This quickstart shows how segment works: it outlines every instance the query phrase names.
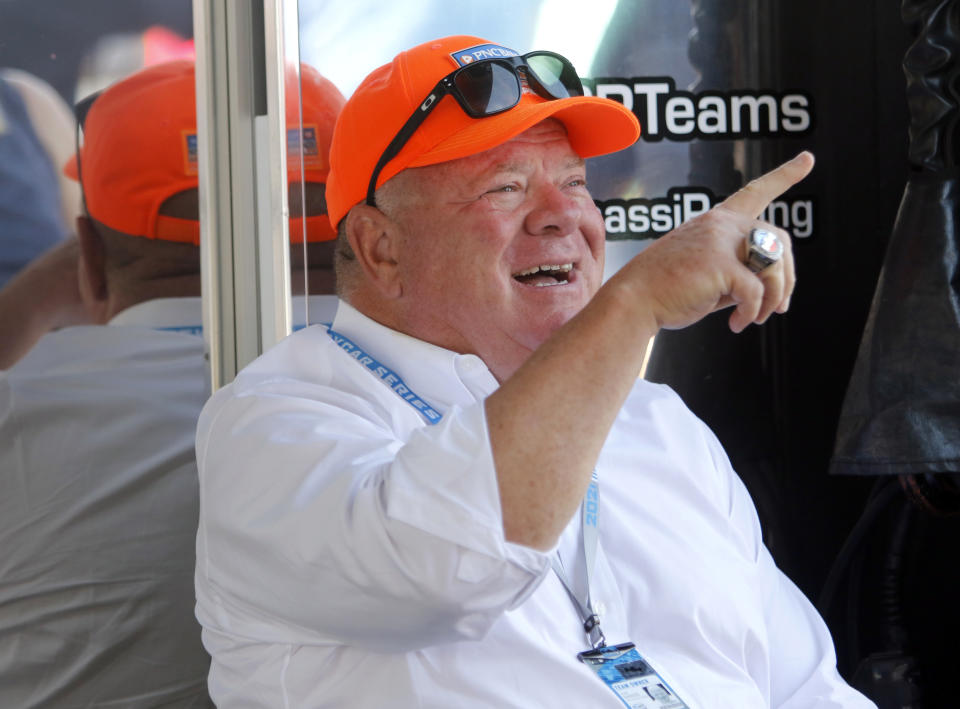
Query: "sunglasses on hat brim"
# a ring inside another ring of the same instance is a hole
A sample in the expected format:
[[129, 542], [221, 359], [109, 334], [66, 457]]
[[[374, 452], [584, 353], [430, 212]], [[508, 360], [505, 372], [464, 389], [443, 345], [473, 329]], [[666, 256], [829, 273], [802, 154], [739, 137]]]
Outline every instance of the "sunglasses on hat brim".
[[74, 105], [75, 127], [75, 154], [78, 183], [80, 187], [81, 199], [83, 207], [85, 213], [88, 213], [86, 203], [86, 197], [83, 189], [82, 170], [80, 146], [80, 135], [84, 128], [87, 116], [93, 104], [102, 92], [102, 89], [86, 97]]
[[493, 116], [511, 109], [519, 103], [525, 86], [541, 97], [551, 100], [583, 96], [582, 84], [572, 64], [563, 56], [549, 51], [535, 51], [521, 56], [481, 60], [462, 66], [442, 78], [417, 108], [385, 149], [374, 169], [368, 187], [366, 203], [375, 207], [375, 193], [378, 177], [385, 166], [398, 155], [411, 137], [445, 95], [452, 95], [467, 115], [474, 119]]

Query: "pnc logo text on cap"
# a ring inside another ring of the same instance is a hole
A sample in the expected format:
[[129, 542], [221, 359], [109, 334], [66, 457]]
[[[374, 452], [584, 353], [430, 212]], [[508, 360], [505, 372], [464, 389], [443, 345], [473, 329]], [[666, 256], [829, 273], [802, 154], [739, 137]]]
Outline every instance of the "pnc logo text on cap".
[[452, 58], [461, 66], [477, 61], [490, 59], [520, 56], [519, 53], [514, 50], [495, 44], [483, 44], [459, 51], [451, 54]]
[[184, 174], [189, 175], [198, 175], [198, 153], [197, 134], [191, 131], [183, 130], [181, 132], [184, 142]]
[[315, 124], [304, 124], [302, 128], [295, 127], [287, 129], [287, 153], [288, 171], [299, 167], [301, 154], [305, 168], [320, 169], [324, 167], [325, 161], [319, 150], [317, 135], [318, 129]]

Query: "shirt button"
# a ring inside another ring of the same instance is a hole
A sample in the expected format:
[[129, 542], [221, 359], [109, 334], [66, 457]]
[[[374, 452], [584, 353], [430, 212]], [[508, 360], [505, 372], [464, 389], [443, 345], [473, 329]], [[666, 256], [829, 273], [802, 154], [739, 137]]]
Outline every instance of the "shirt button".
[[593, 606], [595, 613], [602, 618], [606, 613], [606, 608], [604, 602], [596, 602]]
[[461, 377], [473, 379], [484, 370], [485, 366], [481, 360], [474, 355], [460, 355], [456, 361], [456, 370]]

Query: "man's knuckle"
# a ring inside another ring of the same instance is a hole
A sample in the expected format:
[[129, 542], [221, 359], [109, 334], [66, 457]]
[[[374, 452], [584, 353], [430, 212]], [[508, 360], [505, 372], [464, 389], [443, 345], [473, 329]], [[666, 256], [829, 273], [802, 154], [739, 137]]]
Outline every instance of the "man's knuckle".
[[718, 206], [701, 215], [703, 225], [711, 230], [718, 230], [729, 224], [734, 217], [734, 212], [722, 206]]
[[722, 209], [718, 207], [710, 210], [699, 216], [702, 225], [709, 227], [714, 227], [722, 220]]

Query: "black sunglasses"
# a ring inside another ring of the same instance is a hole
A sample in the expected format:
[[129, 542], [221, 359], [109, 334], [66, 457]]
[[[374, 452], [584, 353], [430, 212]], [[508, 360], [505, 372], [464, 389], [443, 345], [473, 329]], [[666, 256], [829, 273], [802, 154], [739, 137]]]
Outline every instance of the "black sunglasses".
[[94, 93], [83, 99], [74, 106], [75, 126], [75, 152], [77, 168], [77, 176], [80, 189], [83, 208], [86, 214], [87, 210], [82, 178], [82, 165], [80, 147], [80, 135], [84, 127], [87, 116], [93, 104], [102, 92], [102, 90]]
[[441, 99], [448, 94], [454, 96], [466, 114], [474, 119], [496, 115], [515, 107], [520, 101], [524, 88], [529, 88], [541, 97], [552, 100], [584, 95], [582, 84], [572, 64], [561, 55], [546, 51], [536, 51], [520, 56], [477, 61], [459, 68], [442, 78], [409, 118], [384, 151], [374, 169], [368, 187], [366, 203], [373, 207], [377, 180], [381, 171], [399, 152]]

